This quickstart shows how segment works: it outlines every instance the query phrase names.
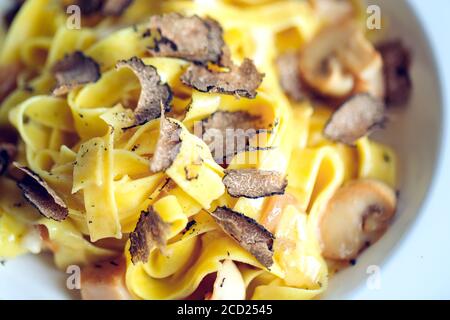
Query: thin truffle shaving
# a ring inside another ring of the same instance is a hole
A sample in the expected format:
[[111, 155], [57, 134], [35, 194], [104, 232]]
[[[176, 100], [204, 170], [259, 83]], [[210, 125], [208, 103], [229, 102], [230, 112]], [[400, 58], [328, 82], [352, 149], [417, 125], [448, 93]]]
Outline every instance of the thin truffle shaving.
[[360, 138], [368, 134], [375, 129], [382, 126], [386, 120], [385, 115], [385, 105], [368, 94], [357, 94], [344, 103], [338, 110], [336, 110], [325, 127], [324, 134], [328, 139], [351, 145]]
[[149, 207], [147, 212], [142, 212], [134, 231], [130, 235], [130, 241], [131, 243], [129, 251], [131, 255], [132, 263], [136, 264], [139, 262], [147, 263], [151, 250], [156, 247], [161, 249], [165, 249], [170, 225], [163, 221], [159, 215], [154, 211], [153, 207]]
[[17, 149], [15, 145], [8, 143], [0, 143], [0, 175], [3, 175], [7, 169], [12, 160], [14, 159], [17, 152]]
[[292, 52], [286, 53], [277, 58], [276, 63], [280, 80], [280, 84], [284, 91], [289, 97], [295, 101], [301, 101], [305, 99], [305, 93], [299, 72], [299, 54]]
[[233, 197], [258, 198], [284, 194], [287, 184], [287, 180], [282, 173], [276, 171], [272, 171], [253, 169], [241, 169], [237, 170], [229, 170], [223, 178], [223, 182], [229, 194]]
[[29, 168], [22, 166], [15, 162], [14, 166], [24, 173], [25, 177], [17, 183], [18, 186], [21, 190], [25, 199], [31, 203], [44, 217], [57, 221], [61, 221], [67, 218], [69, 212], [65, 203], [47, 183]]
[[217, 93], [230, 94], [251, 99], [255, 98], [257, 94], [256, 91], [261, 84], [264, 77], [264, 74], [258, 72], [258, 71], [252, 60], [245, 58], [241, 66], [231, 65], [229, 72], [218, 72], [212, 71], [205, 67], [192, 64], [182, 76], [181, 79], [184, 84], [202, 92]]
[[160, 134], [157, 143], [154, 155], [150, 163], [150, 170], [153, 172], [159, 172], [167, 170], [172, 164], [179, 152], [181, 147], [181, 137], [180, 139], [181, 128], [178, 124], [166, 118], [163, 113], [160, 122]]
[[185, 17], [177, 13], [172, 13], [163, 15], [151, 17], [149, 25], [150, 30], [155, 30], [159, 33], [159, 37], [155, 39], [154, 47], [149, 49], [150, 53], [155, 56], [160, 56], [181, 58], [199, 64], [205, 65], [209, 62], [219, 64], [222, 56], [225, 43], [223, 39], [223, 32], [221, 26], [215, 21], [211, 19], [202, 19], [196, 15], [191, 17]]
[[208, 118], [201, 122], [201, 132], [203, 141], [208, 145], [216, 162], [220, 164], [225, 164], [233, 156], [240, 152], [247, 150], [249, 144], [249, 140], [262, 128], [261, 117], [249, 113], [244, 111], [231, 112], [221, 111], [217, 111]]
[[100, 68], [98, 63], [91, 58], [86, 56], [80, 51], [75, 51], [74, 53], [67, 55], [61, 60], [55, 63], [52, 69], [52, 71], [57, 81], [57, 85], [53, 92], [53, 94], [58, 96], [66, 94], [71, 90], [77, 87], [77, 86], [96, 82], [100, 77]]
[[137, 107], [134, 112], [135, 114], [135, 126], [141, 125], [154, 119], [161, 117], [161, 104], [166, 112], [170, 111], [170, 105], [173, 96], [170, 88], [167, 84], [163, 84], [159, 75], [155, 67], [149, 65], [145, 65], [141, 59], [137, 57], [134, 57], [128, 60], [119, 61], [116, 66], [116, 68], [126, 67], [131, 69], [136, 75], [138, 77], [141, 84], [141, 92]]
[[273, 247], [274, 237], [272, 233], [259, 224], [253, 219], [226, 207], [218, 207], [211, 215], [223, 230], [226, 233], [238, 242], [244, 249], [248, 251], [263, 265], [268, 268], [273, 265]]
[[410, 53], [403, 45], [401, 41], [397, 40], [380, 44], [377, 48], [382, 56], [383, 62], [383, 69], [385, 84], [386, 95], [385, 99], [387, 104], [403, 104], [407, 102], [411, 93], [412, 87], [412, 82], [410, 74], [411, 57]]

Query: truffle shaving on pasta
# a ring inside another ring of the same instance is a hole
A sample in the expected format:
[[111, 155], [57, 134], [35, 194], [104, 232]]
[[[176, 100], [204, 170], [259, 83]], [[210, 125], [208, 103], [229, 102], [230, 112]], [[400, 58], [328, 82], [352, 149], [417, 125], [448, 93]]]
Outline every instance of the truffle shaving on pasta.
[[59, 221], [65, 220], [68, 215], [68, 209], [65, 203], [49, 185], [33, 171], [26, 167], [22, 166], [17, 163], [14, 163], [15, 167], [24, 173], [25, 177], [17, 183], [18, 187], [22, 190], [23, 195], [44, 217]]
[[57, 81], [57, 86], [53, 92], [56, 95], [63, 95], [68, 93], [72, 89], [80, 85], [96, 82], [100, 77], [100, 69], [98, 63], [93, 60], [92, 58], [85, 56], [83, 52], [77, 51], [69, 55], [66, 55], [63, 59], [59, 61], [53, 66], [52, 70]]
[[126, 67], [131, 69], [138, 77], [141, 84], [141, 92], [138, 104], [135, 110], [135, 125], [141, 125], [151, 120], [159, 118], [161, 115], [162, 105], [165, 111], [170, 111], [170, 103], [172, 99], [172, 93], [170, 88], [167, 84], [163, 84], [156, 68], [150, 65], [145, 65], [143, 61], [137, 57], [134, 57], [126, 61], [119, 61], [115, 67], [120, 68]]

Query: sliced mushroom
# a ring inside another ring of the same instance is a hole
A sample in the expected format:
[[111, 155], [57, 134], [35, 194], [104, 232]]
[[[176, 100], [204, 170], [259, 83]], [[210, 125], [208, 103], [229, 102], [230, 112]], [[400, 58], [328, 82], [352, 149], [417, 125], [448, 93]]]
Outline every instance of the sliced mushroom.
[[360, 138], [368, 134], [375, 129], [382, 126], [385, 121], [385, 107], [383, 103], [375, 99], [368, 94], [357, 94], [343, 104], [340, 108], [335, 111], [324, 129], [324, 134], [328, 139], [351, 145]]
[[356, 258], [359, 253], [368, 246], [372, 244], [380, 238], [386, 230], [396, 211], [396, 195], [394, 190], [384, 183], [376, 180], [367, 179], [353, 180], [339, 189], [328, 202], [319, 221], [319, 235], [323, 254], [327, 259], [348, 261]]
[[217, 276], [213, 288], [213, 292], [209, 300], [245, 300], [246, 294], [246, 288], [244, 280], [239, 270], [235, 264], [232, 260], [224, 260], [221, 265], [217, 272]]
[[354, 90], [357, 92], [368, 92], [381, 99], [384, 94], [384, 89], [383, 84], [379, 82], [382, 77], [382, 65], [380, 55], [364, 37], [363, 33], [357, 25], [353, 23], [348, 22], [337, 25], [333, 25], [325, 29], [305, 47], [301, 54], [300, 61], [300, 72], [302, 77], [307, 83], [311, 87], [323, 95], [332, 97], [341, 98], [350, 95]]

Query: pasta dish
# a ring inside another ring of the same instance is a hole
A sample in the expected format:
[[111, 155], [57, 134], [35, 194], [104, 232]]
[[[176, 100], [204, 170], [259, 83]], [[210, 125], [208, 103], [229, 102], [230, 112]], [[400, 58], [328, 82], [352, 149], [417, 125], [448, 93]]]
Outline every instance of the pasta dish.
[[397, 204], [396, 154], [391, 148], [368, 137], [387, 123], [389, 107], [406, 103], [411, 89], [409, 52], [399, 40], [382, 41], [379, 32], [368, 29], [366, 7], [357, 0], [134, 0], [19, 0], [5, 16], [0, 45], [0, 258], [6, 260], [28, 253], [52, 252], [56, 267], [64, 271], [74, 266], [80, 269], [80, 286], [82, 299], [313, 299], [325, 292], [330, 277], [341, 268], [354, 264], [359, 254], [382, 236], [395, 216]]

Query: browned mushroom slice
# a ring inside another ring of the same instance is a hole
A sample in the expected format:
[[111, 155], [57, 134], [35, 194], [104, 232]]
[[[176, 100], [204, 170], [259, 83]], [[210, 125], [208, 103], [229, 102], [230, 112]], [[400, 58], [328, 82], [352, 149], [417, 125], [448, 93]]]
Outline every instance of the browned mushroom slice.
[[202, 19], [197, 16], [187, 17], [181, 15], [177, 13], [171, 13], [163, 15], [151, 17], [149, 25], [150, 30], [156, 30], [159, 34], [159, 38], [155, 39], [154, 47], [149, 49], [154, 56], [163, 56], [180, 58], [188, 60], [196, 63], [205, 65], [210, 62], [216, 64], [220, 64], [224, 46], [223, 33], [221, 26], [215, 21], [211, 19]]
[[278, 70], [280, 80], [280, 84], [283, 89], [288, 96], [295, 101], [302, 101], [305, 97], [305, 92], [300, 78], [299, 71], [299, 56], [297, 53], [291, 52], [290, 53], [286, 53], [277, 58], [276, 62]]
[[387, 228], [396, 210], [396, 196], [394, 191], [390, 187], [383, 183], [375, 180], [364, 179], [362, 180], [355, 180], [340, 188], [328, 202], [319, 221], [319, 231], [323, 254], [327, 259], [344, 260], [348, 261], [355, 258], [364, 248], [378, 240]]
[[57, 81], [57, 86], [52, 93], [57, 96], [67, 94], [72, 89], [80, 85], [96, 82], [100, 77], [100, 68], [97, 62], [91, 58], [86, 56], [81, 51], [77, 51], [69, 55], [66, 55], [63, 59], [55, 63], [52, 69], [52, 71]]
[[233, 197], [258, 198], [284, 194], [287, 185], [287, 181], [283, 174], [279, 172], [273, 171], [253, 169], [241, 169], [237, 170], [228, 170], [223, 178], [223, 182], [229, 194]]
[[181, 79], [184, 84], [202, 92], [219, 93], [230, 94], [251, 99], [255, 98], [257, 94], [256, 91], [261, 84], [264, 76], [264, 74], [259, 73], [251, 59], [245, 59], [242, 64], [238, 67], [234, 65], [230, 67], [229, 72], [221, 72], [211, 71], [206, 67], [195, 65], [191, 65], [186, 72], [182, 75]]
[[261, 122], [261, 118], [243, 111], [231, 112], [221, 111], [217, 111], [208, 118], [201, 122], [201, 137], [209, 147], [214, 158], [217, 163], [222, 164], [226, 163], [233, 156], [240, 152], [245, 151], [249, 144], [249, 141], [258, 131], [262, 127]]
[[170, 120], [165, 118], [163, 114], [160, 121], [160, 134], [157, 143], [154, 155], [150, 163], [150, 170], [153, 172], [160, 172], [165, 170], [170, 167], [177, 156], [180, 150], [181, 146], [181, 137], [180, 139], [181, 128], [178, 124]]
[[351, 94], [354, 89], [358, 92], [367, 92], [381, 99], [384, 94], [384, 87], [382, 82], [382, 69], [381, 56], [365, 38], [359, 26], [353, 23], [346, 22], [338, 25], [333, 25], [326, 28], [321, 32], [310, 42], [306, 46], [303, 50], [300, 59], [300, 69], [301, 75], [308, 85], [322, 95], [335, 98], [342, 98]]
[[0, 143], [0, 175], [4, 174], [8, 167], [15, 157], [17, 152], [17, 149], [15, 145], [8, 143]]
[[272, 266], [273, 262], [273, 247], [274, 237], [275, 236], [254, 220], [240, 213], [236, 212], [229, 208], [225, 207], [218, 207], [211, 215], [223, 230], [226, 233], [238, 242], [244, 249], [248, 251], [263, 265], [268, 268]]
[[121, 16], [125, 11], [133, 2], [135, 0], [106, 0], [102, 8], [102, 13], [106, 16]]
[[385, 107], [383, 103], [366, 94], [357, 94], [345, 103], [337, 110], [334, 113], [325, 127], [324, 132], [325, 137], [331, 140], [340, 142], [351, 145], [360, 138], [368, 134], [375, 129], [382, 126], [385, 121]]
[[386, 91], [386, 104], [403, 104], [407, 102], [410, 96], [412, 88], [412, 83], [409, 70], [410, 69], [411, 59], [410, 52], [403, 45], [400, 40], [380, 44], [377, 48], [381, 54], [383, 59], [383, 68]]
[[133, 264], [140, 262], [147, 263], [151, 250], [156, 247], [162, 249], [164, 249], [166, 245], [170, 225], [163, 221], [159, 215], [154, 211], [153, 207], [149, 207], [147, 212], [142, 212], [138, 222], [134, 230], [130, 235], [130, 240], [131, 244], [129, 250]]
[[141, 92], [138, 104], [135, 110], [135, 125], [141, 125], [151, 120], [159, 118], [161, 115], [161, 106], [163, 106], [166, 112], [170, 111], [170, 105], [173, 96], [170, 88], [167, 84], [163, 84], [159, 75], [155, 67], [149, 65], [145, 65], [141, 59], [137, 57], [134, 57], [125, 61], [119, 61], [116, 66], [116, 68], [128, 67], [136, 74], [141, 84]]
[[57, 221], [61, 221], [67, 218], [69, 212], [65, 203], [47, 183], [29, 168], [22, 166], [15, 162], [14, 166], [24, 173], [25, 177], [17, 183], [18, 186], [22, 191], [24, 198], [30, 202], [43, 216]]

